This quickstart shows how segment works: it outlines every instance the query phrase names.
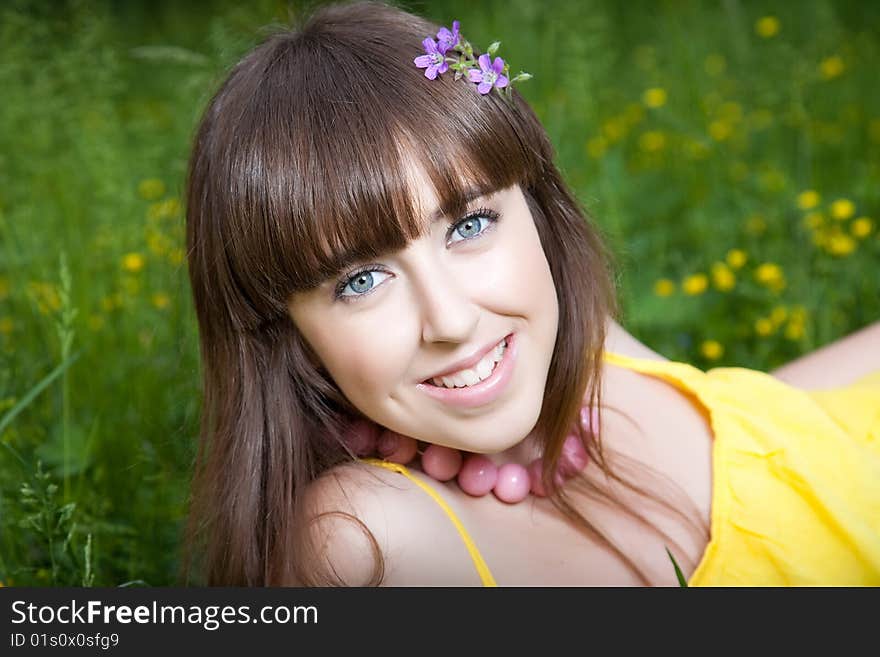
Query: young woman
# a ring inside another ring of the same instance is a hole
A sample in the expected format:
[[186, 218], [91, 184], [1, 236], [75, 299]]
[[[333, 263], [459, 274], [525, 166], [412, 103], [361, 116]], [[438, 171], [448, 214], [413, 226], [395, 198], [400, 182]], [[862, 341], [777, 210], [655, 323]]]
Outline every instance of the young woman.
[[[300, 30], [277, 33], [240, 60], [209, 104], [195, 140], [190, 169], [187, 212], [189, 268], [200, 331], [204, 381], [202, 438], [194, 483], [189, 545], [207, 583], [233, 585], [676, 585], [673, 557], [692, 584], [880, 584], [880, 329], [877, 325], [771, 374], [739, 368], [704, 371], [666, 359], [631, 337], [619, 324], [611, 260], [597, 227], [584, 214], [554, 166], [552, 145], [532, 110], [514, 90], [500, 60], [468, 54], [463, 34], [379, 3], [322, 7]], [[471, 64], [456, 76], [460, 56]]]

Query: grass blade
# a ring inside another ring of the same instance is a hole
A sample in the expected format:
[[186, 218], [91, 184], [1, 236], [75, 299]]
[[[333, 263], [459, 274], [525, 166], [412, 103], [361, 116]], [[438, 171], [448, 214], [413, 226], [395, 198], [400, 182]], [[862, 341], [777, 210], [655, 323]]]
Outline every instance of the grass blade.
[[666, 551], [674, 567], [675, 571], [680, 587], [684, 588], [688, 588], [687, 582], [682, 572], [667, 546]]

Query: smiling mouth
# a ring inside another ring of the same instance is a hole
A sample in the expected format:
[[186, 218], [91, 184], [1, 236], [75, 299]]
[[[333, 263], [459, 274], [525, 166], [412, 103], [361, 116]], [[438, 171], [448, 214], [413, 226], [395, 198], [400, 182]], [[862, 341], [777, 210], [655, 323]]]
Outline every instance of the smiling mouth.
[[493, 375], [508, 349], [508, 340], [510, 336], [506, 336], [491, 349], [487, 353], [476, 365], [442, 377], [433, 377], [422, 382], [423, 384], [446, 389], [457, 389], [473, 387], [488, 379]]

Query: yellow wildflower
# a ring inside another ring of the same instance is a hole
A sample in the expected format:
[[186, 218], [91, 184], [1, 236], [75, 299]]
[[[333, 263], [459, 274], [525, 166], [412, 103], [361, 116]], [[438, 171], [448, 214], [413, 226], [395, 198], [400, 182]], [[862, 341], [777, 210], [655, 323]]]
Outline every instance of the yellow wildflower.
[[817, 211], [815, 212], [810, 212], [804, 216], [803, 221], [804, 226], [810, 229], [816, 230], [824, 225], [825, 219], [823, 213]]
[[829, 232], [821, 228], [817, 228], [812, 234], [812, 242], [815, 246], [820, 247], [825, 247], [828, 241], [830, 234]]
[[728, 291], [734, 288], [736, 283], [736, 277], [729, 267], [723, 262], [714, 262], [711, 268], [712, 280], [715, 287], [721, 291]]
[[27, 292], [30, 298], [35, 302], [40, 313], [47, 315], [60, 309], [61, 303], [60, 295], [58, 289], [52, 283], [35, 281], [30, 281], [27, 286]]
[[708, 288], [708, 277], [702, 273], [698, 273], [686, 277], [682, 282], [682, 289], [685, 294], [692, 296], [702, 294]]
[[865, 238], [873, 231], [873, 222], [869, 217], [863, 216], [853, 221], [850, 227], [852, 234], [858, 238]]
[[764, 16], [755, 22], [755, 32], [763, 38], [771, 38], [780, 32], [780, 21], [774, 16]]
[[624, 119], [619, 117], [615, 117], [603, 123], [602, 130], [604, 137], [611, 143], [618, 141], [626, 135], [627, 131], [627, 125]]
[[783, 323], [787, 319], [788, 315], [788, 311], [787, 307], [782, 305], [778, 305], [772, 309], [769, 317], [774, 326], [777, 327]]
[[851, 218], [855, 213], [855, 206], [853, 202], [846, 198], [842, 198], [834, 201], [831, 205], [831, 215], [838, 220], [845, 220]]
[[726, 259], [729, 266], [734, 269], [739, 269], [744, 265], [748, 257], [744, 251], [740, 249], [732, 249], [727, 252]]
[[798, 305], [793, 307], [790, 316], [789, 320], [784, 332], [785, 337], [790, 340], [796, 341], [803, 338], [807, 315], [806, 310], [803, 306]]
[[157, 221], [174, 217], [178, 215], [180, 211], [180, 202], [175, 198], [171, 198], [151, 204], [148, 209], [147, 214], [148, 221]]
[[770, 289], [778, 292], [785, 288], [786, 283], [782, 269], [777, 265], [773, 263], [763, 263], [756, 268], [754, 274], [758, 282]]
[[722, 120], [716, 120], [711, 123], [708, 130], [711, 137], [717, 141], [723, 141], [727, 139], [731, 136], [733, 128], [729, 122]]
[[760, 183], [765, 190], [772, 192], [778, 192], [785, 188], [786, 182], [785, 174], [780, 170], [773, 168], [769, 168], [761, 172], [760, 179]]
[[699, 160], [704, 159], [709, 155], [710, 151], [709, 147], [704, 142], [695, 140], [691, 140], [686, 143], [686, 154], [694, 160]]
[[647, 131], [640, 136], [639, 141], [639, 147], [646, 152], [654, 152], [662, 150], [666, 144], [666, 136], [661, 131]]
[[797, 204], [800, 209], [805, 210], [809, 210], [815, 208], [821, 202], [821, 196], [815, 190], [809, 189], [800, 193], [797, 198]]
[[155, 293], [152, 297], [152, 302], [155, 307], [159, 309], [163, 309], [167, 307], [170, 303], [170, 298], [167, 294], [159, 292], [160, 293]]
[[675, 292], [676, 287], [674, 282], [667, 278], [661, 278], [654, 283], [653, 290], [655, 295], [662, 297], [667, 297], [671, 295]]
[[853, 238], [843, 233], [836, 233], [829, 236], [826, 245], [826, 250], [831, 254], [837, 256], [843, 256], [851, 254], [856, 248], [857, 244]]
[[600, 136], [591, 138], [587, 141], [586, 146], [587, 153], [594, 159], [599, 159], [604, 156], [607, 149], [607, 143], [604, 137]]
[[709, 54], [704, 61], [704, 70], [711, 76], [717, 76], [723, 73], [726, 69], [726, 60], [721, 54]]
[[119, 292], [115, 292], [106, 296], [101, 299], [101, 307], [106, 312], [110, 312], [123, 306], [125, 301], [123, 295]]
[[700, 352], [707, 360], [716, 360], [722, 356], [724, 352], [724, 348], [717, 340], [704, 340], [700, 346]]
[[144, 200], [154, 200], [160, 198], [165, 192], [165, 185], [161, 180], [153, 178], [142, 180], [138, 185], [138, 193]]
[[179, 248], [174, 248], [176, 249], [172, 249], [168, 256], [169, 262], [173, 265], [180, 265], [184, 261], [185, 257], [185, 253], [183, 249]]
[[4, 317], [0, 319], [0, 333], [7, 335], [11, 334], [13, 327], [13, 323], [11, 317]]
[[824, 79], [829, 80], [839, 76], [843, 73], [845, 66], [842, 58], [836, 54], [823, 60], [820, 64], [819, 69], [821, 74]]
[[771, 320], [767, 318], [761, 317], [755, 321], [754, 328], [755, 332], [760, 336], [764, 336], [765, 337], [772, 334], [775, 330], [775, 328]]
[[136, 273], [143, 269], [145, 262], [144, 257], [138, 253], [129, 253], [124, 256], [122, 260], [122, 268], [129, 272]]
[[803, 337], [804, 333], [804, 326], [800, 323], [796, 323], [792, 322], [787, 325], [784, 332], [785, 337], [790, 340], [795, 341], [799, 340]]
[[647, 89], [643, 94], [642, 99], [645, 105], [650, 108], [659, 108], [666, 104], [667, 100], [667, 93], [665, 89], [657, 87]]
[[158, 231], [148, 231], [146, 238], [147, 246], [152, 253], [159, 256], [166, 254], [171, 249], [171, 240], [164, 234]]
[[761, 235], [766, 231], [767, 225], [766, 221], [761, 215], [753, 215], [746, 221], [745, 228], [746, 232], [753, 235]]

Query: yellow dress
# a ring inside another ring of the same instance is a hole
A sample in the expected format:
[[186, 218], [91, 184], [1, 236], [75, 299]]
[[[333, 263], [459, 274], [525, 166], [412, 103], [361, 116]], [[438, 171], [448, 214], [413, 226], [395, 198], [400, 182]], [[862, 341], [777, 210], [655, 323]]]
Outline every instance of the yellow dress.
[[[605, 361], [662, 379], [693, 395], [693, 399], [705, 407], [713, 429], [713, 482], [710, 543], [688, 583], [694, 586], [775, 586], [880, 585], [880, 371], [874, 372], [847, 386], [828, 390], [806, 392], [788, 385], [763, 372], [739, 367], [721, 367], [704, 371], [683, 362], [646, 360], [606, 351]], [[401, 465], [376, 459], [363, 461], [393, 470], [410, 478], [438, 502], [461, 535], [485, 587], [497, 585], [472, 538], [441, 496]]]

